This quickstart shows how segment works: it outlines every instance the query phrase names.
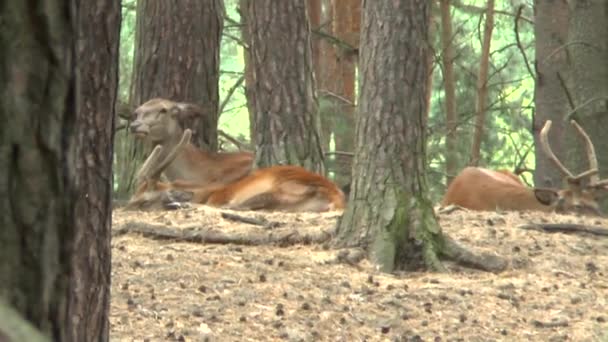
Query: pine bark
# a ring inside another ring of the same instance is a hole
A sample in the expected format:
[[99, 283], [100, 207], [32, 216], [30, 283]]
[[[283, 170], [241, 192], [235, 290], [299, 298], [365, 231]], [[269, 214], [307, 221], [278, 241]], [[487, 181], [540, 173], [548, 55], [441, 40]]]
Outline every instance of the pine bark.
[[[570, 21], [568, 51], [571, 56], [571, 83], [568, 89], [574, 105], [574, 109], [568, 119], [574, 119], [585, 129], [594, 144], [599, 166], [601, 178], [608, 178], [608, 140], [605, 133], [608, 126], [608, 63], [608, 25], [608, 3], [600, 0], [590, 0], [586, 1], [570, 1]], [[588, 160], [579, 136], [570, 129], [566, 139], [567, 153], [566, 165], [572, 169], [584, 170], [588, 169]], [[603, 196], [601, 206], [604, 211], [608, 210], [608, 200]]]
[[[117, 86], [118, 38], [120, 23], [120, 5], [118, 1], [108, 1], [99, 6], [79, 1], [48, 0], [44, 5], [33, 2], [10, 2], [2, 5], [3, 28], [0, 32], [0, 41], [4, 49], [0, 57], [0, 65], [7, 66], [0, 74], [0, 121], [0, 206], [3, 212], [0, 233], [0, 296], [3, 300], [1, 307], [2, 313], [19, 314], [50, 339], [58, 341], [107, 341], [109, 336], [108, 325], [110, 280], [110, 205], [113, 117]], [[4, 321], [0, 326], [0, 337], [10, 339], [13, 331], [4, 331]]]
[[75, 149], [75, 180], [79, 195], [74, 208], [75, 222], [76, 228], [74, 238], [69, 308], [68, 314], [70, 322], [67, 341], [109, 341], [109, 322], [108, 317], [110, 308], [112, 176], [114, 125], [114, 107], [117, 99], [120, 31], [121, 23], [121, 2], [117, 0], [107, 0], [102, 2], [79, 1], [78, 12], [78, 29], [80, 37], [87, 37], [77, 41], [77, 49], [79, 56], [76, 60], [77, 76], [76, 92], [77, 108], [76, 129], [78, 134]]
[[204, 1], [192, 0], [169, 1], [157, 0], [139, 0], [137, 4], [137, 14], [134, 65], [130, 105], [134, 107], [154, 97], [162, 97], [177, 101], [199, 104], [205, 111], [197, 127], [192, 127], [198, 134], [198, 139], [192, 138], [197, 145], [215, 151], [217, 147], [217, 129], [219, 98], [218, 84], [219, 80], [219, 56], [220, 44], [223, 27], [223, 0], [208, 0]]
[[357, 118], [356, 147], [349, 204], [339, 224], [336, 242], [338, 246], [361, 246], [368, 250], [373, 261], [381, 265], [383, 270], [433, 268], [438, 267], [438, 251], [434, 249], [442, 244], [442, 235], [427, 194], [425, 153], [426, 145], [424, 123], [427, 110], [426, 89], [428, 70], [427, 56], [429, 52], [428, 37], [430, 5], [426, 0], [395, 1], [364, 1], [363, 6], [360, 65], [361, 75], [361, 95]]
[[540, 131], [547, 120], [552, 120], [552, 124], [549, 139], [552, 148], [557, 157], [566, 161], [565, 137], [570, 125], [563, 120], [569, 109], [567, 85], [569, 77], [569, 58], [568, 49], [564, 48], [568, 38], [569, 16], [568, 4], [566, 0], [535, 0], [534, 21], [536, 59], [535, 106], [535, 112], [533, 126], [534, 143], [536, 147], [534, 181], [535, 185], [541, 187], [561, 187], [563, 176], [540, 149]]
[[250, 1], [247, 8], [247, 21], [250, 38], [250, 60], [255, 80], [252, 89], [255, 100], [255, 118], [256, 166], [263, 167], [280, 164], [300, 165], [312, 171], [324, 173], [323, 156], [320, 146], [319, 125], [311, 56], [310, 30], [306, 10], [306, 3], [298, 0], [270, 0], [261, 2], [257, 1]]

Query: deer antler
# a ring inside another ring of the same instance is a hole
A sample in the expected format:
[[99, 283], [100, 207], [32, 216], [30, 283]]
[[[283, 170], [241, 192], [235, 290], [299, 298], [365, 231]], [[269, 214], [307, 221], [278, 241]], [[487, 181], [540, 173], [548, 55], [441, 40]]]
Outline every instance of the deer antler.
[[593, 143], [587, 133], [583, 129], [574, 119], [569, 122], [576, 128], [579, 133], [583, 138], [585, 142], [585, 147], [587, 155], [589, 162], [589, 170], [586, 171], [580, 174], [575, 178], [582, 179], [588, 176], [589, 178], [589, 185], [592, 186], [600, 181], [598, 163]]
[[149, 175], [149, 170], [151, 166], [158, 163], [158, 160], [163, 149], [162, 145], [157, 145], [153, 150], [137, 172], [135, 178], [136, 184], [140, 184], [146, 180], [148, 173]]
[[180, 149], [190, 141], [192, 133], [191, 129], [186, 129], [183, 134], [179, 142], [168, 154], [163, 160], [159, 162], [159, 159], [164, 147], [157, 145], [143, 164], [139, 171], [137, 172], [136, 179], [137, 184], [148, 181], [154, 181], [159, 179], [161, 174], [164, 170], [176, 157]]
[[548, 139], [548, 133], [552, 124], [551, 120], [547, 120], [540, 133], [540, 138], [541, 146], [546, 155], [568, 179], [572, 179], [573, 177], [572, 173], [563, 165], [555, 155], [552, 150], [549, 144]]
[[190, 140], [192, 135], [192, 131], [190, 129], [186, 129], [183, 133], [182, 137], [179, 142], [168, 154], [161, 162], [155, 165], [151, 163], [150, 170], [146, 175], [146, 178], [150, 180], [157, 180], [166, 167], [175, 159], [180, 149], [187, 144]]

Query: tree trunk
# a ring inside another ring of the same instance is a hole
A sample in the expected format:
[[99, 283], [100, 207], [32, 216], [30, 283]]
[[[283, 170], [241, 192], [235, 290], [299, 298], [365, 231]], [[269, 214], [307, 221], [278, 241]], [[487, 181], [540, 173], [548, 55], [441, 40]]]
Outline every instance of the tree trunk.
[[[326, 152], [330, 151], [332, 138], [334, 130], [334, 116], [333, 99], [327, 94], [337, 76], [336, 52], [332, 44], [326, 39], [326, 35], [333, 35], [333, 24], [334, 19], [333, 12], [332, 0], [309, 0], [307, 2], [311, 28], [315, 33], [312, 34], [312, 46], [314, 77], [318, 95], [318, 113], [321, 127], [320, 142], [322, 151]], [[325, 158], [326, 173], [335, 172], [335, 157]]]
[[[353, 179], [348, 206], [338, 225], [338, 232], [335, 242], [338, 247], [358, 246], [367, 250], [371, 258], [384, 272], [396, 269], [416, 270], [420, 269], [443, 270], [439, 257], [443, 256], [463, 262], [465, 252], [450, 239], [442, 234], [428, 196], [426, 164], [425, 158], [426, 138], [424, 123], [427, 110], [426, 106], [429, 44], [428, 39], [430, 3], [426, 0], [402, 0], [398, 1], [364, 1], [363, 8], [360, 67], [361, 73], [361, 94], [357, 119], [356, 148], [353, 171]], [[486, 269], [504, 269], [506, 262], [493, 260], [494, 264]], [[490, 263], [490, 258], [478, 263], [486, 268]]]
[[67, 341], [109, 341], [109, 324], [108, 317], [110, 305], [111, 246], [112, 164], [113, 158], [114, 112], [118, 88], [118, 53], [120, 38], [121, 16], [121, 0], [111, 0], [102, 2], [80, 1], [78, 16], [79, 36], [86, 38], [77, 40], [78, 59], [76, 59], [77, 71], [77, 136], [75, 169], [76, 173], [76, 182], [79, 192], [74, 211], [77, 229], [75, 231], [70, 290], [70, 298], [68, 315], [71, 322]]
[[446, 187], [450, 184], [458, 171], [457, 144], [457, 128], [458, 120], [456, 106], [455, 75], [454, 74], [454, 61], [455, 57], [452, 41], [453, 40], [451, 10], [451, 0], [440, 0], [441, 23], [442, 29], [441, 35], [442, 47], [442, 60], [444, 84], [445, 96], [446, 124], [445, 147], [445, 159]]
[[298, 0], [270, 0], [262, 2], [250, 1], [247, 9], [248, 29], [251, 34], [250, 53], [255, 82], [252, 89], [255, 97], [256, 165], [262, 167], [280, 164], [300, 165], [313, 171], [323, 173], [323, 155], [320, 147], [319, 126], [312, 68], [310, 34], [306, 10], [306, 3]]
[[[608, 140], [605, 133], [608, 125], [608, 54], [608, 3], [598, 0], [591, 0], [587, 1], [570, 1], [571, 10], [568, 52], [571, 56], [572, 74], [571, 79], [572, 83], [568, 89], [571, 95], [576, 109], [571, 118], [577, 120], [589, 135], [595, 146], [601, 177], [608, 178]], [[572, 168], [577, 165], [579, 170], [584, 170], [588, 168], [588, 161], [581, 144], [581, 140], [573, 131], [568, 137], [566, 143], [568, 148], [567, 165]], [[608, 200], [603, 200], [602, 205], [602, 210], [608, 210]]]
[[481, 144], [485, 127], [486, 106], [487, 98], [487, 93], [488, 73], [490, 57], [490, 48], [493, 28], [494, 26], [494, 0], [487, 0], [487, 6], [484, 33], [477, 84], [477, 95], [475, 121], [475, 128], [471, 153], [470, 165], [477, 166], [480, 160]]
[[[137, 13], [134, 56], [130, 100], [131, 109], [154, 97], [161, 97], [176, 101], [199, 104], [204, 111], [196, 127], [191, 127], [194, 132], [192, 140], [195, 145], [213, 151], [217, 150], [217, 133], [219, 98], [219, 56], [220, 44], [223, 27], [223, 0], [198, 1], [194, 0], [166, 1], [158, 0], [138, 0], [137, 5]], [[118, 193], [131, 193], [134, 186], [132, 182], [136, 170], [145, 157], [145, 152], [138, 142], [127, 134], [127, 143], [132, 145], [126, 158], [118, 158], [125, 163], [117, 166], [120, 178]]]
[[244, 48], [244, 58], [245, 80], [245, 92], [249, 117], [250, 129], [250, 142], [252, 146], [255, 146], [255, 120], [254, 116], [255, 108], [255, 97], [253, 93], [253, 85], [255, 84], [255, 80], [251, 60], [250, 48], [251, 36], [248, 29], [247, 20], [247, 8], [250, 0], [239, 0], [239, 9], [241, 20], [241, 31], [242, 39], [246, 45]]
[[[13, 2], [2, 5], [3, 23], [0, 39], [4, 48], [0, 61], [8, 73], [0, 72], [1, 101], [0, 152], [0, 204], [3, 213], [0, 234], [0, 296], [3, 300], [1, 312], [11, 311], [11, 307], [45, 335], [56, 341], [108, 341], [108, 322], [110, 271], [110, 203], [113, 117], [117, 86], [118, 36], [120, 21], [120, 6], [118, 1], [105, 2], [103, 6], [95, 6], [76, 1], [46, 1], [43, 6], [34, 2]], [[5, 320], [0, 325], [0, 335], [4, 340], [15, 332], [6, 331]]]
[[192, 128], [199, 131], [198, 145], [214, 151], [217, 149], [217, 128], [219, 97], [218, 87], [219, 75], [219, 56], [220, 44], [223, 27], [223, 0], [198, 1], [194, 0], [166, 1], [158, 0], [138, 0], [137, 5], [136, 40], [131, 98], [130, 103], [134, 107], [154, 97], [163, 97], [176, 101], [194, 103], [207, 110], [198, 127]]
[[570, 125], [563, 120], [569, 108], [566, 84], [569, 75], [568, 50], [564, 48], [567, 40], [569, 21], [569, 12], [567, 0], [535, 0], [534, 21], [536, 61], [535, 104], [536, 111], [534, 116], [533, 133], [536, 148], [535, 159], [536, 168], [534, 174], [534, 182], [537, 187], [560, 187], [562, 183], [562, 175], [540, 149], [540, 132], [546, 120], [552, 120], [553, 124], [549, 133], [549, 140], [553, 150], [558, 158], [565, 161], [565, 132]]

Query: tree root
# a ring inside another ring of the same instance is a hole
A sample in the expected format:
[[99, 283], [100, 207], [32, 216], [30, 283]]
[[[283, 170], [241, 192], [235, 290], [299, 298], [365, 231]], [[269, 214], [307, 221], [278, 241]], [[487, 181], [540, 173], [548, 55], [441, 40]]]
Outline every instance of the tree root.
[[586, 234], [590, 234], [600, 236], [608, 236], [608, 228], [603, 227], [599, 226], [592, 226], [576, 224], [556, 223], [558, 224], [547, 224], [531, 223], [529, 224], [519, 225], [518, 228], [528, 230], [533, 230], [542, 231], [550, 233], [556, 233], [560, 232], [563, 233]]
[[231, 244], [252, 246], [267, 245], [274, 244], [282, 247], [299, 244], [318, 244], [323, 243], [331, 239], [334, 233], [333, 231], [318, 231], [303, 234], [293, 229], [286, 230], [279, 232], [268, 231], [254, 232], [250, 232], [243, 234], [234, 233], [234, 234], [227, 233], [211, 228], [206, 228], [199, 226], [192, 226], [185, 228], [178, 229], [163, 225], [156, 225], [133, 221], [129, 221], [113, 231], [113, 236], [118, 236], [128, 234], [140, 234], [145, 237], [156, 240], [172, 240], [178, 242], [205, 243], [218, 244]]
[[501, 257], [488, 253], [476, 254], [463, 247], [450, 237], [444, 234], [443, 238], [444, 238], [445, 245], [442, 251], [441, 257], [444, 259], [455, 262], [463, 266], [490, 272], [495, 272], [497, 273], [505, 270], [508, 264], [507, 260]]
[[283, 225], [283, 223], [274, 221], [269, 221], [265, 218], [258, 218], [248, 217], [226, 212], [222, 212], [221, 217], [228, 220], [260, 226], [267, 229], [277, 228]]

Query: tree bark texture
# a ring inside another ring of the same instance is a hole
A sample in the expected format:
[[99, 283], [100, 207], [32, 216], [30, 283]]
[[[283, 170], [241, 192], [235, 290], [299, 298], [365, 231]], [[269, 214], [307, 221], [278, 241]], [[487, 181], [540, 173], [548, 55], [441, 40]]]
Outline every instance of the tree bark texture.
[[[606, 139], [606, 130], [608, 123], [608, 51], [608, 2], [599, 0], [569, 1], [571, 14], [570, 24], [568, 50], [572, 57], [571, 62], [572, 70], [571, 83], [568, 89], [571, 95], [576, 109], [571, 118], [577, 120], [589, 135], [595, 146], [601, 177], [608, 178], [608, 139]], [[567, 141], [568, 153], [566, 164], [573, 169], [584, 170], [588, 169], [588, 161], [582, 147], [581, 139], [575, 134], [570, 134]], [[603, 211], [608, 210], [608, 199], [604, 198], [601, 204]]]
[[250, 1], [247, 9], [248, 27], [250, 36], [250, 60], [253, 70], [255, 81], [252, 88], [255, 98], [256, 164], [259, 168], [279, 164], [287, 164], [300, 165], [310, 170], [324, 173], [323, 156], [320, 146], [318, 117], [311, 57], [310, 32], [306, 10], [306, 2], [297, 0], [270, 0], [268, 1]]
[[536, 110], [533, 123], [533, 133], [535, 145], [535, 163], [534, 182], [537, 187], [561, 187], [563, 176], [540, 149], [540, 131], [547, 120], [552, 120], [553, 124], [549, 133], [549, 141], [556, 156], [562, 160], [566, 160], [566, 133], [571, 125], [563, 120], [569, 109], [569, 104], [567, 90], [567, 81], [569, 77], [570, 58], [568, 50], [565, 46], [568, 38], [569, 16], [568, 4], [566, 0], [534, 0], [534, 22], [536, 61], [535, 104]]
[[481, 155], [481, 145], [485, 128], [485, 123], [487, 96], [488, 72], [490, 60], [490, 49], [493, 27], [494, 29], [494, 0], [488, 0], [487, 5], [483, 39], [477, 83], [477, 94], [475, 120], [475, 127], [471, 152], [470, 165], [476, 166], [479, 164]]
[[455, 58], [454, 49], [452, 42], [454, 38], [452, 31], [451, 0], [440, 0], [441, 26], [442, 60], [445, 97], [446, 124], [445, 145], [445, 155], [446, 189], [458, 172], [457, 135], [457, 130], [458, 120], [456, 106], [456, 96], [454, 68], [454, 62]]
[[134, 65], [131, 98], [132, 108], [154, 97], [163, 97], [176, 101], [194, 103], [199, 105], [206, 110], [197, 127], [191, 128], [199, 134], [191, 140], [196, 144], [214, 151], [217, 149], [217, 130], [219, 98], [218, 84], [219, 80], [219, 60], [220, 44], [223, 27], [223, 0], [184, 0], [176, 1], [154, 0], [138, 0], [137, 5], [137, 15]]
[[396, 268], [415, 269], [426, 267], [435, 268], [438, 262], [435, 248], [440, 248], [442, 235], [427, 194], [425, 150], [426, 142], [424, 123], [427, 110], [426, 105], [429, 43], [428, 39], [430, 3], [425, 0], [375, 1], [363, 0], [360, 64], [361, 80], [361, 93], [356, 126], [356, 146], [353, 170], [353, 179], [348, 206], [339, 224], [336, 242], [338, 246], [361, 246], [367, 249], [373, 261], [379, 263], [383, 270], [389, 271]]
[[109, 341], [109, 328], [111, 257], [112, 164], [113, 160], [114, 112], [118, 87], [118, 53], [120, 38], [121, 14], [121, 0], [105, 0], [103, 1], [79, 1], [78, 10], [78, 30], [80, 38], [77, 42], [78, 59], [76, 57], [77, 82], [76, 86], [77, 114], [76, 123], [77, 137], [75, 149], [75, 180], [79, 195], [74, 208], [75, 222], [74, 243], [68, 315], [70, 321], [67, 341]]
[[0, 138], [0, 201], [3, 214], [0, 235], [0, 296], [46, 335], [57, 341], [66, 341], [69, 334], [68, 317], [72, 246], [75, 230], [74, 204], [78, 195], [75, 185], [75, 171], [73, 155], [77, 137], [76, 112], [75, 33], [77, 19], [73, 2], [56, 0], [42, 3], [20, 1], [3, 4], [1, 9], [3, 26], [0, 35], [3, 51], [0, 55], [1, 75]]

